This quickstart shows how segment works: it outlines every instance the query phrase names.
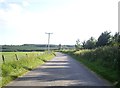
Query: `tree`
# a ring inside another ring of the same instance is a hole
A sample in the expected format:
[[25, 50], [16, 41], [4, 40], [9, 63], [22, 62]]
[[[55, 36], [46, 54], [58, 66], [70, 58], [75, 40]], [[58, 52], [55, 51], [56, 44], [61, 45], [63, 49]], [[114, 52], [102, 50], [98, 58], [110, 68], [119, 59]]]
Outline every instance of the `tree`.
[[92, 37], [90, 39], [85, 42], [83, 42], [83, 44], [84, 48], [88, 49], [92, 49], [95, 48], [96, 44], [96, 40]]
[[81, 47], [79, 38], [78, 40], [77, 38], [75, 46], [76, 50], [79, 50]]
[[86, 41], [83, 41], [82, 44], [82, 46], [85, 50], [85, 47]]
[[60, 49], [61, 51], [62, 46], [60, 43], [58, 46], [59, 51]]
[[120, 44], [120, 33], [118, 32], [116, 33], [115, 34], [112, 38], [112, 45], [116, 45]]
[[108, 32], [106, 31], [104, 32], [100, 35], [96, 44], [98, 46], [102, 46], [109, 45], [110, 44], [110, 40], [111, 36], [110, 33], [112, 32]]

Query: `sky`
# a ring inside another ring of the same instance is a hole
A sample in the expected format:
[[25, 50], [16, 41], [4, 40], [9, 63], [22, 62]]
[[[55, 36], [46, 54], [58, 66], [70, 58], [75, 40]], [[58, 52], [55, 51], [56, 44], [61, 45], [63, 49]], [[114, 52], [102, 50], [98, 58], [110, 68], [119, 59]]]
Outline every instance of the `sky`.
[[113, 34], [118, 31], [118, 1], [120, 0], [0, 0], [0, 45], [4, 45], [4, 44], [8, 45], [12, 45], [33, 44], [46, 44], [48, 41], [48, 35], [44, 33], [53, 33], [50, 37], [50, 44], [75, 45], [77, 39], [79, 39], [82, 43], [82, 41], [87, 40], [91, 37], [94, 37], [96, 40], [103, 31], [109, 31]]

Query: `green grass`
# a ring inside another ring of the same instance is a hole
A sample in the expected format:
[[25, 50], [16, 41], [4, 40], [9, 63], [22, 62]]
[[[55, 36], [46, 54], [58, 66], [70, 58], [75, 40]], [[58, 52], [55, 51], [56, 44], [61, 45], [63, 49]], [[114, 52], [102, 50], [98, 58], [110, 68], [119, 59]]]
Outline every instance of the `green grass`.
[[119, 74], [119, 66], [118, 68], [119, 64], [118, 65], [119, 61], [119, 57], [118, 56], [119, 52], [118, 47], [104, 46], [106, 47], [101, 47], [94, 49], [90, 49], [92, 50], [85, 49], [77, 51], [61, 51], [64, 53], [68, 54], [85, 65], [90, 69], [105, 79], [106, 79], [111, 82], [111, 83], [119, 88], [120, 86], [120, 78], [118, 72]]
[[[111, 84], [113, 84], [114, 85], [115, 82], [117, 82], [118, 79], [117, 71], [113, 69], [108, 68], [101, 65], [101, 63], [98, 61], [98, 62], [92, 62], [85, 59], [85, 58], [79, 58], [78, 56], [71, 55], [74, 58], [78, 61], [84, 64], [83, 64], [96, 73], [100, 76], [112, 83]], [[70, 55], [70, 54], [69, 54]]]
[[117, 73], [118, 72], [112, 69], [107, 68], [102, 66], [101, 65], [99, 62], [90, 62], [84, 59], [76, 59], [79, 61], [83, 63], [89, 68], [93, 71], [100, 75], [104, 78], [108, 80], [113, 83], [117, 81], [118, 76], [116, 75]]
[[[42, 52], [2, 52], [0, 53], [0, 57], [1, 55], [4, 55], [5, 58], [5, 60], [7, 63], [8, 61], [16, 61], [16, 57], [15, 56], [16, 53], [18, 57], [18, 59], [21, 59], [21, 58], [26, 58], [26, 57], [36, 56], [42, 54]], [[0, 63], [2, 61], [2, 57], [0, 58]], [[27, 55], [26, 54], [27, 54]], [[28, 55], [28, 56], [27, 55]]]
[[[2, 69], [1, 68], [2, 72], [2, 76], [1, 74], [2, 78], [2, 83], [0, 83], [0, 86], [3, 86], [10, 82], [10, 81], [15, 79], [20, 76], [36, 67], [36, 66], [41, 65], [45, 63], [45, 61], [49, 60], [54, 57], [54, 54], [52, 53], [47, 54], [49, 53], [42, 53], [42, 54], [38, 52], [29, 52], [31, 53], [25, 52], [4, 52], [6, 53], [2, 53], [7, 56], [7, 55], [11, 57], [8, 58], [11, 59], [7, 61], [1, 65]], [[15, 60], [11, 60], [13, 59], [12, 56], [13, 55], [16, 53], [20, 55], [19, 56], [21, 55], [21, 59], [17, 60], [19, 61]], [[28, 57], [24, 57], [22, 58], [23, 55], [27, 53], [28, 55]]]

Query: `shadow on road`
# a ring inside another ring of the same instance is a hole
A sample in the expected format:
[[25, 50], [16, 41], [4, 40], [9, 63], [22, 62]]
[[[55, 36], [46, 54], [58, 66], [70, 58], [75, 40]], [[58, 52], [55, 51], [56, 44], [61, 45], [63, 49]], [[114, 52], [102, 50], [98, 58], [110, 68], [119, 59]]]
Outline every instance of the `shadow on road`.
[[47, 86], [45, 85], [50, 86], [48, 85], [57, 86], [55, 85], [60, 86], [110, 86], [108, 85], [102, 80], [101, 80], [93, 74], [88, 70], [84, 68], [84, 66], [79, 64], [79, 63], [68, 56], [64, 54], [60, 53], [58, 53], [55, 58], [50, 61], [48, 61], [43, 65], [37, 68], [32, 70], [28, 73], [22, 77], [20, 77], [15, 80], [15, 84], [13, 85], [29, 85], [27, 84], [32, 85], [38, 85]]

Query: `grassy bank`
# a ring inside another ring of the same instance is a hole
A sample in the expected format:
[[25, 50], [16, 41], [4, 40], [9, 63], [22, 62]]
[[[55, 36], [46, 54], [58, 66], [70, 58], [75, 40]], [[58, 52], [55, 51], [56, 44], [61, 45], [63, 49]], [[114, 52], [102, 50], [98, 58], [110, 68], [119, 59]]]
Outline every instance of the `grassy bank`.
[[120, 87], [119, 82], [120, 78], [119, 80], [119, 74], [118, 76], [119, 70], [118, 60], [119, 62], [118, 58], [119, 59], [118, 55], [119, 51], [118, 52], [118, 47], [114, 46], [116, 47], [104, 46], [106, 47], [101, 47], [94, 49], [90, 50], [86, 49], [77, 51], [61, 51], [68, 54], [75, 58], [77, 60], [81, 62], [87, 66], [89, 68], [104, 78], [108, 80], [114, 85], [116, 85]]
[[[10, 81], [15, 79], [20, 76], [36, 67], [39, 65], [45, 64], [44, 63], [48, 60], [49, 60], [54, 57], [54, 53], [48, 53], [50, 54], [46, 53], [44, 53], [37, 55], [39, 54], [35, 55], [33, 53], [29, 53], [29, 56], [28, 57], [24, 57], [18, 60], [13, 60], [15, 61], [11, 60], [10, 60], [6, 62], [1, 65], [2, 71], [2, 76], [1, 74], [2, 78], [2, 84], [1, 82], [0, 86], [3, 86], [10, 82]], [[13, 57], [9, 58], [12, 59], [12, 58]]]

